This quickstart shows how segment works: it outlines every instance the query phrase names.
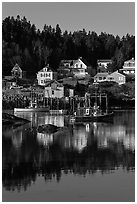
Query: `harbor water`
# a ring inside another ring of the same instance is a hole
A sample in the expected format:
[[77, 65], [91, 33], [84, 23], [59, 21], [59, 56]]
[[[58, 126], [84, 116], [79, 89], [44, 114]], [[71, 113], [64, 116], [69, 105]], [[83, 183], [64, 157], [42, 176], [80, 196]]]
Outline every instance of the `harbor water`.
[[[30, 120], [31, 122], [22, 126], [16, 127], [3, 126], [2, 131], [3, 132], [2, 139], [2, 201], [11, 202], [76, 202], [134, 202], [135, 198], [135, 111], [131, 110], [127, 111], [115, 111], [113, 122], [109, 123], [89, 123], [69, 124], [68, 120], [68, 116], [60, 115], [49, 115], [46, 113], [16, 113], [17, 116]], [[39, 131], [38, 127], [47, 124], [51, 124], [60, 127], [56, 132], [51, 130]]]

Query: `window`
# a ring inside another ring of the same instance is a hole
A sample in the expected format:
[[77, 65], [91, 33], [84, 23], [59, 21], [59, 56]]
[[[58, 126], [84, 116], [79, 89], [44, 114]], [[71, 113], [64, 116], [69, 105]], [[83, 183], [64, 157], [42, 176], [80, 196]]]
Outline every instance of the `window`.
[[76, 68], [78, 68], [78, 64], [76, 64]]
[[104, 81], [106, 78], [107, 77], [103, 77]]
[[82, 64], [80, 65], [81, 67], [82, 69]]
[[41, 77], [43, 77], [42, 73], [41, 72]]
[[123, 79], [123, 77], [119, 77], [119, 80], [122, 81]]
[[102, 77], [99, 77], [99, 80], [102, 80]]
[[52, 95], [54, 95], [54, 91], [52, 89]]
[[43, 80], [41, 80], [41, 83], [43, 83]]
[[50, 77], [50, 73], [46, 73], [46, 77]]

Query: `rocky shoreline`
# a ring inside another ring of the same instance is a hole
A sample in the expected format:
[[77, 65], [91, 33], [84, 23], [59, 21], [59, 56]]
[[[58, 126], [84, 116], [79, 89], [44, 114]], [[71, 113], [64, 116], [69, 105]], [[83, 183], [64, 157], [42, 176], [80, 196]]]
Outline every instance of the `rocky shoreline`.
[[23, 125], [29, 122], [31, 121], [21, 118], [20, 118], [16, 116], [6, 113], [2, 113], [2, 125], [9, 125], [18, 126]]

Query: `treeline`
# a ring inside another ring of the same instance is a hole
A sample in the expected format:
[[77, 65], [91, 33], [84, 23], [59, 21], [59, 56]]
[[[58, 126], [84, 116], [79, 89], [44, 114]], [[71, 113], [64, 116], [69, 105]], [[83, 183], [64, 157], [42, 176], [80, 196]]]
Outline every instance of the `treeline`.
[[18, 63], [21, 68], [31, 74], [35, 76], [35, 73], [43, 67], [47, 62], [53, 69], [57, 70], [61, 59], [76, 59], [81, 56], [94, 68], [96, 67], [97, 59], [112, 59], [114, 62], [111, 68], [115, 70], [121, 68], [124, 61], [136, 56], [135, 55], [135, 36], [127, 34], [127, 35], [122, 37], [116, 36], [102, 32], [99, 35], [95, 32], [88, 32], [84, 29], [81, 31], [75, 31], [72, 33], [66, 31], [62, 32], [60, 26], [57, 24], [55, 28], [52, 27], [45, 24], [42, 31], [36, 28], [34, 24], [32, 25], [24, 16], [21, 20], [19, 14], [16, 19], [13, 17], [8, 17], [3, 20], [2, 27], [2, 61], [3, 75], [9, 75], [15, 63]]

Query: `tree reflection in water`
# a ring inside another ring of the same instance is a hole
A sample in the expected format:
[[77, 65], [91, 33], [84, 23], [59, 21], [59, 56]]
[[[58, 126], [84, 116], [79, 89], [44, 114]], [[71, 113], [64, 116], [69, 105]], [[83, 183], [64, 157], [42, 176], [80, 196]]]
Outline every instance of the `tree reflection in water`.
[[116, 171], [120, 167], [128, 171], [134, 171], [135, 164], [134, 139], [135, 135], [133, 125], [130, 129], [127, 124], [121, 124], [119, 125], [116, 123], [108, 125], [100, 123], [93, 123], [91, 124], [84, 124], [71, 127], [65, 127], [54, 133], [38, 133], [37, 127], [31, 128], [27, 128], [19, 127], [15, 129], [6, 130], [3, 126], [2, 152], [3, 154], [2, 159], [3, 159], [2, 163], [3, 167], [2, 176], [3, 186], [8, 190], [26, 190], [31, 184], [35, 182], [38, 176], [43, 176], [46, 182], [54, 180], [58, 182], [60, 181], [62, 174], [72, 174], [84, 176], [87, 174], [94, 174], [100, 170], [102, 174]]

